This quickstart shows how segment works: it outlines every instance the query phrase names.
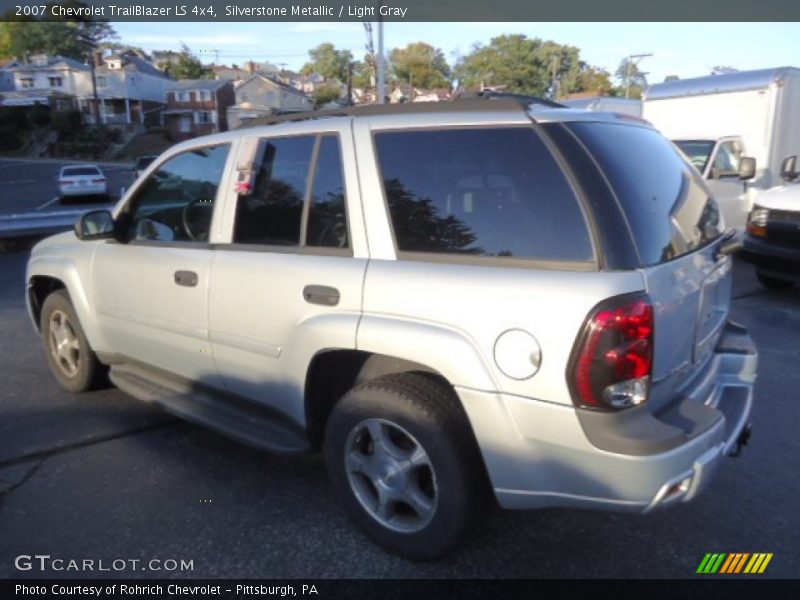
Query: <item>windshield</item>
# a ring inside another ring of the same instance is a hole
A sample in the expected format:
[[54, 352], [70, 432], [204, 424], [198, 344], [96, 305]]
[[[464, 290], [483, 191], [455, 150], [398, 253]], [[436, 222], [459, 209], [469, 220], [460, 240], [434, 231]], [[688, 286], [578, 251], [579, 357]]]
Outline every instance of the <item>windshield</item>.
[[690, 168], [684, 156], [658, 132], [650, 128], [612, 123], [578, 122], [568, 125], [574, 134], [583, 142], [603, 170], [621, 205], [631, 228], [643, 265], [654, 265], [685, 255], [717, 238], [723, 232], [723, 224], [716, 201], [711, 196], [702, 179], [696, 171]]
[[67, 177], [74, 176], [96, 176], [100, 175], [100, 171], [95, 167], [74, 167], [70, 168], [66, 168], [62, 171], [62, 175]]
[[691, 163], [702, 173], [704, 172], [709, 159], [715, 145], [714, 140], [675, 140], [674, 142], [686, 156]]

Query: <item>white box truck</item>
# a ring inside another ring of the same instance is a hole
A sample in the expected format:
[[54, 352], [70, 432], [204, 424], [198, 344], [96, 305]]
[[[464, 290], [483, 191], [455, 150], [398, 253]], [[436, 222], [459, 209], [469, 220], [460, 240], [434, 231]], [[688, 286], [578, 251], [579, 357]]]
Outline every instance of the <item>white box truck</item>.
[[[783, 67], [708, 76], [654, 84], [647, 89], [643, 98], [643, 117], [679, 146], [703, 175], [717, 199], [727, 225], [743, 230], [752, 203], [759, 192], [781, 184], [781, 163], [789, 155], [800, 155], [800, 68]], [[740, 180], [740, 163], [743, 156], [756, 158], [756, 175], [749, 181]]]
[[638, 99], [632, 99], [619, 97], [605, 96], [594, 96], [590, 97], [566, 99], [567, 100], [559, 100], [560, 103], [573, 108], [597, 111], [607, 111], [620, 113], [638, 117], [642, 117], [642, 101]]

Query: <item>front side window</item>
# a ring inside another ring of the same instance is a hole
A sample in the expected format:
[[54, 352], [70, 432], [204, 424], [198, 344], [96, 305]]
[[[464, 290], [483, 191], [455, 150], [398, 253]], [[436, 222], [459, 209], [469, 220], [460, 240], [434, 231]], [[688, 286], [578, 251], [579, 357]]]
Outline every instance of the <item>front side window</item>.
[[223, 174], [229, 149], [228, 144], [190, 150], [171, 158], [157, 168], [139, 189], [126, 212], [125, 240], [130, 241], [148, 240], [166, 242], [208, 242], [212, 216], [218, 188]]
[[382, 177], [398, 251], [491, 257], [565, 261], [593, 261], [594, 253], [588, 228], [577, 198], [557, 162], [532, 127], [487, 128], [409, 131], [377, 133], [375, 139]]
[[688, 159], [691, 164], [697, 168], [700, 173], [704, 173], [715, 144], [714, 140], [677, 140], [675, 143]]

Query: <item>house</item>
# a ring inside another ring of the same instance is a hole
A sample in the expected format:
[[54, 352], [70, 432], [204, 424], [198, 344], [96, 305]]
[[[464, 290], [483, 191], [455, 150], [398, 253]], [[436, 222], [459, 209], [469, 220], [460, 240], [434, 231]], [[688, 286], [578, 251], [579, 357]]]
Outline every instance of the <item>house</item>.
[[0, 92], [9, 91], [14, 90], [14, 78], [12, 69], [16, 68], [20, 66], [20, 62], [15, 59], [10, 60], [0, 60]]
[[32, 56], [27, 65], [17, 62], [15, 66], [9, 66], [4, 69], [7, 77], [12, 78], [14, 91], [3, 92], [3, 104], [7, 106], [22, 106], [47, 105], [57, 110], [65, 110], [76, 106], [76, 98], [91, 87], [90, 67], [74, 59], [57, 55], [51, 56], [42, 54]]
[[[96, 55], [95, 78], [97, 95], [99, 103], [99, 114], [101, 123], [112, 126], [134, 126], [145, 127], [160, 123], [160, 113], [166, 105], [166, 91], [172, 81], [152, 63], [133, 52], [124, 52], [103, 57]], [[78, 98], [78, 105], [84, 114], [85, 121], [94, 123], [94, 94], [92, 89], [82, 90]]]
[[95, 123], [95, 93], [97, 98], [99, 118], [101, 123], [112, 126], [144, 127], [159, 122], [159, 113], [165, 104], [167, 84], [170, 80], [150, 63], [134, 53], [125, 52], [104, 57], [98, 52], [94, 58], [94, 65], [89, 65], [68, 57], [43, 55], [32, 56], [29, 63], [7, 69], [13, 76], [15, 92], [3, 92], [4, 105], [24, 105], [46, 104], [57, 110], [77, 109], [81, 111], [86, 122]]
[[451, 99], [452, 95], [449, 89], [446, 88], [427, 90], [415, 88], [413, 102], [432, 102], [447, 101]]
[[201, 135], [228, 130], [228, 119], [227, 112], [234, 103], [235, 97], [232, 82], [224, 79], [203, 79], [199, 80], [181, 80], [172, 82], [167, 91], [167, 109], [161, 114], [170, 139], [177, 141]]
[[235, 89], [235, 105], [228, 108], [227, 114], [229, 127], [235, 129], [240, 126], [243, 121], [260, 117], [286, 113], [307, 111], [313, 109], [314, 103], [313, 99], [300, 91], [278, 80], [256, 73], [239, 83]]
[[401, 103], [412, 102], [414, 98], [415, 92], [414, 88], [407, 84], [398, 84], [388, 96], [390, 103]]
[[224, 65], [214, 65], [210, 67], [215, 79], [220, 80], [224, 80], [236, 82], [242, 81], [252, 74], [247, 70], [239, 67], [235, 64], [233, 65], [229, 67]]

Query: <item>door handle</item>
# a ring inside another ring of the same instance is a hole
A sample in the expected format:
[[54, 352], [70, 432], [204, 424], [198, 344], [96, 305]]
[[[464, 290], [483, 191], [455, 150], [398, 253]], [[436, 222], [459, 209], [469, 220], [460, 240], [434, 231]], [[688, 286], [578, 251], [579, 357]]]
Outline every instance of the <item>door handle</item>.
[[183, 270], [179, 270], [174, 272], [174, 281], [177, 285], [189, 287], [193, 287], [197, 285], [198, 281], [198, 276], [196, 272]]
[[326, 306], [334, 306], [338, 304], [340, 299], [340, 294], [338, 290], [332, 287], [319, 285], [306, 285], [303, 290], [303, 296], [307, 303], [318, 304]]

